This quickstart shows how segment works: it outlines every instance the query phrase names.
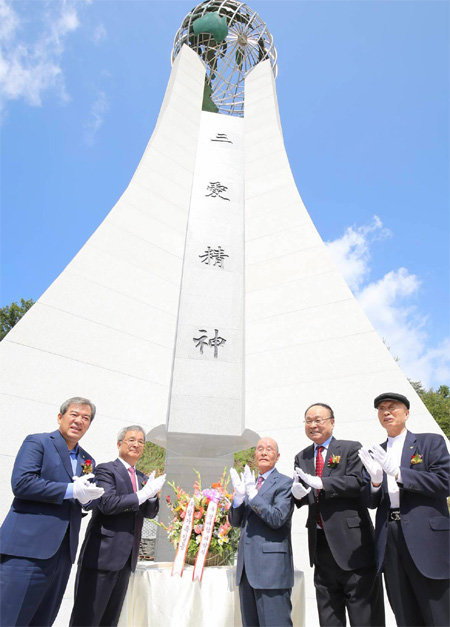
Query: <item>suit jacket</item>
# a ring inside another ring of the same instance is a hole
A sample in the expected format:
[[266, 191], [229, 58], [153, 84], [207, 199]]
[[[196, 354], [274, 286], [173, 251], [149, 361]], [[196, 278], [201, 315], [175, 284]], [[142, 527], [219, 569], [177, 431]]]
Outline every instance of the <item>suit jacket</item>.
[[292, 588], [294, 580], [293, 561], [291, 541], [291, 520], [294, 506], [291, 494], [292, 479], [280, 473], [275, 468], [264, 482], [256, 496], [249, 502], [247, 498], [238, 508], [231, 507], [228, 513], [229, 520], [232, 526], [241, 528], [238, 552], [236, 576], [238, 586], [240, 582], [244, 566], [247, 578], [251, 586], [256, 589], [283, 589]]
[[[0, 550], [2, 554], [38, 559], [47, 559], [54, 555], [59, 548], [68, 528], [70, 536], [70, 551], [72, 563], [75, 559], [82, 513], [80, 504], [74, 499], [64, 499], [68, 483], [72, 482], [73, 472], [68, 447], [59, 430], [50, 433], [32, 434], [25, 439], [16, 457], [12, 475], [12, 488], [15, 498], [0, 530]], [[81, 475], [81, 464], [87, 459], [94, 461], [86, 451], [79, 446], [76, 475]]]
[[[400, 523], [409, 552], [418, 570], [426, 577], [433, 579], [446, 579], [450, 577], [450, 553], [449, 540], [450, 520], [446, 499], [449, 494], [450, 458], [444, 438], [437, 434], [414, 434], [407, 431], [401, 459], [400, 510]], [[386, 546], [389, 509], [391, 508], [386, 475], [384, 472], [382, 487], [372, 494], [369, 475], [365, 472], [364, 498], [369, 507], [377, 508], [375, 534], [377, 562], [378, 570], [382, 570]], [[421, 463], [411, 464], [411, 458], [415, 455], [419, 455], [422, 459]], [[380, 445], [386, 449], [387, 441]]]
[[[105, 492], [101, 498], [94, 502], [92, 517], [88, 526], [79, 559], [79, 565], [93, 569], [111, 571], [117, 571], [122, 569], [131, 555], [131, 570], [135, 570], [137, 562], [143, 522], [144, 517], [153, 518], [159, 511], [159, 501], [158, 497], [148, 500], [139, 506], [138, 499], [133, 489], [129, 472], [120, 460], [114, 461], [98, 465], [95, 472], [98, 486], [103, 487]], [[139, 490], [147, 478], [142, 472], [136, 471]]]
[[[337, 440], [333, 437], [328, 447], [323, 470], [322, 481], [325, 489], [319, 492], [318, 504], [316, 500], [317, 491], [312, 490], [303, 499], [295, 501], [298, 508], [308, 504], [309, 512], [307, 521], [310, 564], [314, 565], [316, 549], [318, 505], [326, 538], [333, 556], [340, 568], [346, 571], [375, 566], [374, 533], [370, 516], [361, 499], [361, 487], [363, 483], [362, 465], [357, 454], [361, 444], [355, 441]], [[295, 464], [308, 474], [315, 475], [314, 445], [310, 445], [295, 456]], [[340, 456], [340, 461], [334, 468], [327, 465], [332, 455]]]

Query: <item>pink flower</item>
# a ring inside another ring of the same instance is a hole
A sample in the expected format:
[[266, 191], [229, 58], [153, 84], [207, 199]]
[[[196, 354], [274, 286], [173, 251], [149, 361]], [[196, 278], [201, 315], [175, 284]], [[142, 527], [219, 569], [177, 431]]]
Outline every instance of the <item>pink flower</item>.
[[201, 534], [203, 530], [203, 524], [198, 524], [194, 526], [194, 532], [197, 534]]

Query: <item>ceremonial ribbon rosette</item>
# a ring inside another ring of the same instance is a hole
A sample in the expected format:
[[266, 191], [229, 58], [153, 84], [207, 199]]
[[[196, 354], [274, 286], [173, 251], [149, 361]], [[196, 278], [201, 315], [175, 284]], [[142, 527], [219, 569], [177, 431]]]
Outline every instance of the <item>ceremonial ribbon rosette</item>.
[[202, 489], [200, 473], [196, 471], [197, 479], [194, 484], [192, 495], [187, 492], [172, 482], [168, 482], [174, 493], [173, 497], [167, 496], [166, 500], [173, 517], [169, 524], [157, 523], [165, 529], [169, 540], [177, 550], [172, 570], [172, 574], [182, 575], [185, 562], [195, 564], [193, 575], [193, 580], [201, 580], [204, 565], [223, 565], [232, 563], [237, 549], [239, 538], [239, 529], [232, 528], [228, 520], [227, 514], [232, 502], [232, 494], [228, 492], [228, 483], [225, 469], [219, 481], [208, 488]]

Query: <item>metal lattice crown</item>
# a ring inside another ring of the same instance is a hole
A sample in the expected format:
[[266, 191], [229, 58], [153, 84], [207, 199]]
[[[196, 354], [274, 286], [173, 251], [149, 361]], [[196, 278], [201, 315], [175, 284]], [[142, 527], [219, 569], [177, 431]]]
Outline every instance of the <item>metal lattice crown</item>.
[[196, 51], [206, 66], [205, 90], [202, 109], [239, 116], [244, 116], [244, 82], [247, 72], [261, 61], [269, 58], [275, 78], [277, 74], [276, 51], [271, 34], [257, 13], [250, 9], [246, 4], [232, 0], [209, 0], [198, 5], [187, 14], [176, 34], [172, 54], [172, 64], [184, 43]]

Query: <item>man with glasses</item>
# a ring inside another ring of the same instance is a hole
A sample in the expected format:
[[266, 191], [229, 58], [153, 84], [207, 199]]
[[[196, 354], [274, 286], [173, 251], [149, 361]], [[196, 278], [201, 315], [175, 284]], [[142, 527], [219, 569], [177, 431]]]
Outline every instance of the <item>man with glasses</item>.
[[104, 496], [96, 502], [80, 554], [75, 589], [75, 599], [70, 624], [77, 627], [111, 626], [117, 625], [127, 589], [130, 574], [136, 567], [144, 517], [149, 518], [155, 517], [159, 509], [159, 500], [157, 496], [165, 481], [165, 474], [155, 479], [154, 472], [148, 478], [134, 466], [144, 452], [145, 438], [145, 431], [139, 425], [132, 425], [120, 430], [117, 440], [119, 456], [115, 461], [98, 465], [95, 472], [98, 486], [104, 487]]
[[314, 580], [320, 625], [328, 627], [345, 626], [347, 611], [351, 625], [356, 627], [385, 626], [383, 593], [380, 576], [376, 574], [373, 533], [373, 526], [367, 510], [362, 504], [360, 496], [362, 483], [362, 464], [357, 454], [361, 446], [357, 441], [337, 440], [332, 436], [335, 420], [332, 408], [325, 403], [316, 403], [307, 408], [304, 422], [306, 435], [313, 443], [295, 456], [295, 472], [292, 491], [297, 507], [308, 505], [309, 511], [307, 522], [310, 562], [314, 569]]
[[387, 432], [387, 440], [383, 444], [361, 449], [359, 455], [368, 473], [363, 493], [368, 505], [377, 509], [375, 533], [378, 570], [383, 570], [388, 597], [398, 625], [405, 626], [418, 625], [441, 626], [450, 624], [450, 604], [449, 585], [450, 571], [449, 558], [450, 554], [449, 539], [450, 522], [447, 499], [449, 492], [450, 458], [444, 438], [440, 435], [428, 433], [415, 434], [405, 429], [410, 407], [409, 399], [400, 393], [382, 393], [373, 400], [380, 424]]

